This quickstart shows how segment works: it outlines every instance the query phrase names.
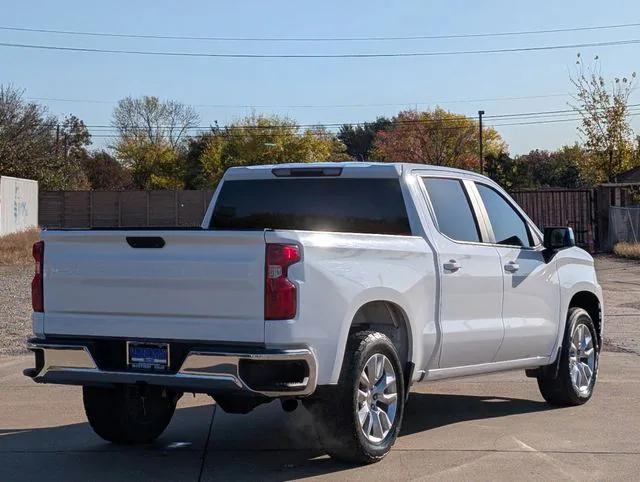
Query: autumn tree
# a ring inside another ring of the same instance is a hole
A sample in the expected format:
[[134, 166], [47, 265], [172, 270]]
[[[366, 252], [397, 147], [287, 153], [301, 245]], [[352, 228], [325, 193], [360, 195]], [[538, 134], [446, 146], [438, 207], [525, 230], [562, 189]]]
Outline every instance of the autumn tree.
[[24, 100], [22, 91], [11, 86], [0, 86], [0, 174], [37, 180], [42, 190], [69, 189], [85, 189], [88, 185], [80, 164], [91, 141], [89, 133], [82, 121], [71, 115], [60, 121], [56, 117], [49, 115], [44, 107]]
[[136, 186], [143, 189], [176, 189], [184, 186], [184, 156], [187, 150], [187, 143], [190, 129], [196, 128], [200, 118], [192, 108], [175, 101], [162, 101], [156, 97], [143, 96], [139, 98], [128, 97], [120, 101], [113, 112], [112, 124], [118, 133], [118, 139], [112, 147], [118, 159], [130, 168], [133, 180]]
[[114, 110], [112, 120], [112, 124], [121, 138], [141, 144], [167, 145], [171, 148], [180, 148], [187, 136], [189, 129], [196, 128], [200, 118], [193, 108], [172, 100], [162, 101], [154, 96], [143, 96], [139, 98], [128, 97], [120, 100]]
[[131, 173], [116, 159], [110, 154], [104, 150], [100, 150], [88, 154], [82, 162], [82, 167], [92, 190], [120, 190], [132, 188], [133, 183]]
[[601, 67], [597, 56], [592, 65], [585, 65], [579, 53], [578, 55], [576, 73], [571, 77], [571, 81], [576, 90], [574, 107], [581, 115], [581, 124], [578, 130], [590, 155], [580, 159], [579, 168], [583, 177], [591, 183], [614, 181], [617, 175], [637, 165], [637, 161], [633, 155], [633, 133], [629, 123], [629, 97], [633, 89], [636, 76], [635, 71], [628, 77], [616, 77], [611, 81], [606, 81], [601, 72]]
[[[403, 111], [393, 118], [389, 127], [377, 133], [374, 142], [374, 154], [376, 158], [387, 162], [401, 161], [412, 162], [477, 170], [479, 166], [478, 149], [478, 126], [476, 121], [465, 116], [453, 113], [437, 107], [435, 110], [422, 112], [414, 110]], [[486, 126], [483, 130], [483, 149], [486, 156], [499, 154], [507, 151], [507, 146], [495, 129]]]

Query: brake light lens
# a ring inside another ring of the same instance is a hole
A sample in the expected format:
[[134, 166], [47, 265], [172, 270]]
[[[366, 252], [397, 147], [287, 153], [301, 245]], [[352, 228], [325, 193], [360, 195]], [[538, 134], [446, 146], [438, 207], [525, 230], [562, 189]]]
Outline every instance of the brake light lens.
[[31, 286], [32, 298], [32, 307], [34, 312], [44, 312], [43, 285], [43, 273], [44, 251], [44, 241], [39, 241], [33, 244], [32, 253], [35, 263], [35, 271]]
[[300, 261], [300, 250], [297, 245], [285, 244], [267, 244], [266, 248], [265, 267], [265, 320], [282, 320], [295, 318], [297, 309], [297, 286], [287, 278], [288, 272], [288, 267]]

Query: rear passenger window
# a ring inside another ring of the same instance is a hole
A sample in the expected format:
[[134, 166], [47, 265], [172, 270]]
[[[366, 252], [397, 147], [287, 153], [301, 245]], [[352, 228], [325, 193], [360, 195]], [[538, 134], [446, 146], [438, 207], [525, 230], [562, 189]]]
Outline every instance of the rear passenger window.
[[477, 224], [466, 193], [460, 180], [440, 178], [423, 178], [423, 182], [427, 190], [435, 215], [439, 231], [453, 240], [462, 241], [479, 242], [480, 238]]
[[492, 227], [497, 244], [525, 247], [531, 247], [531, 240], [526, 223], [510, 204], [495, 190], [485, 185], [476, 183], [476, 185], [485, 207]]

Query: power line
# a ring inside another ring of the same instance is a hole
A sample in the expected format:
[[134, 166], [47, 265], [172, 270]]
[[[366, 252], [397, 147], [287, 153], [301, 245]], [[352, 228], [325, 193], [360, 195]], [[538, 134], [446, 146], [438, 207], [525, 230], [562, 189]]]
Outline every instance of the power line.
[[511, 53], [599, 47], [604, 47], [640, 44], [640, 39], [622, 40], [584, 43], [562, 44], [527, 47], [502, 48], [498, 49], [464, 50], [421, 52], [362, 53], [328, 54], [275, 54], [241, 53], [184, 52], [134, 50], [120, 49], [105, 49], [81, 47], [58, 46], [35, 44], [11, 43], [4, 42], [0, 43], [0, 47], [73, 52], [119, 54], [151, 56], [218, 58], [269, 59], [305, 59], [378, 58], [425, 57], [469, 55], [505, 53]]
[[27, 100], [41, 101], [54, 102], [61, 102], [84, 103], [89, 103], [110, 104], [116, 104], [118, 101], [99, 100], [89, 99], [74, 99], [60, 98], [38, 97], [26, 97]]
[[[518, 126], [542, 124], [550, 124], [560, 122], [569, 122], [581, 120], [580, 118], [569, 118], [565, 119], [559, 119], [538, 121], [518, 122], [488, 125], [485, 127], [499, 127]], [[250, 134], [252, 137], [265, 138], [272, 138], [272, 134], [258, 131], [259, 132], [248, 132], [244, 134], [236, 132], [223, 131], [221, 134], [227, 137], [240, 138]], [[108, 133], [100, 133], [98, 134], [91, 134], [92, 139], [93, 138], [116, 139], [122, 137], [118, 134]], [[446, 131], [465, 129], [476, 129], [472, 126], [447, 126], [445, 125], [439, 129]], [[285, 134], [288, 136], [302, 137], [305, 133], [295, 132], [290, 132]], [[397, 131], [409, 131], [408, 126], [402, 126], [394, 128]], [[335, 132], [327, 132], [330, 133], [335, 134]], [[633, 115], [639, 115], [639, 113]]]
[[[253, 125], [234, 125], [220, 126], [210, 125], [188, 126], [184, 130], [208, 130], [213, 129], [243, 131], [267, 130], [282, 128], [304, 128], [308, 129], [339, 128], [343, 126], [361, 127], [372, 122], [336, 122], [305, 124], [277, 124], [265, 126]], [[485, 119], [498, 120], [540, 119], [550, 117], [563, 116], [569, 114], [578, 114], [582, 111], [575, 109], [562, 109], [556, 110], [514, 113], [488, 115], [484, 116]], [[468, 127], [467, 121], [476, 122], [476, 119], [470, 116], [460, 115], [441, 118], [419, 119], [398, 119], [394, 120], [394, 125], [431, 124], [461, 124], [461, 128]], [[103, 129], [114, 131], [118, 129], [112, 125], [104, 124], [84, 126], [90, 129]], [[627, 105], [630, 114], [634, 112], [640, 107], [640, 103]], [[145, 131], [148, 127], [131, 127], [127, 129]], [[156, 129], [168, 129], [172, 126], [160, 125]]]
[[[579, 117], [573, 117], [562, 119], [551, 119], [536, 121], [537, 120], [531, 121], [520, 122], [504, 123], [492, 124], [491, 127], [516, 126], [525, 125], [548, 124], [562, 122], [573, 122], [582, 120], [582, 117], [578, 116]], [[640, 115], [640, 111], [633, 111], [628, 114], [629, 117], [635, 117]]]
[[[524, 100], [559, 97], [568, 97], [570, 94], [562, 93], [557, 93], [553, 94], [547, 94], [524, 96], [466, 99], [442, 100], [434, 101], [379, 103], [330, 104], [220, 104], [188, 104], [194, 107], [217, 108], [298, 108], [302, 109], [311, 108], [349, 108], [372, 107], [406, 106], [415, 105], [431, 105], [465, 103], [494, 102], [516, 100]], [[45, 97], [27, 97], [28, 100], [52, 102], [86, 103], [109, 104], [117, 104], [117, 101], [90, 99], [57, 98]]]
[[331, 37], [237, 37], [170, 35], [166, 34], [140, 34], [109, 32], [98, 32], [24, 27], [0, 26], [0, 30], [78, 36], [104, 37], [138, 39], [181, 40], [216, 41], [249, 42], [349, 42], [372, 41], [396, 41], [450, 39], [471, 38], [482, 38], [547, 34], [571, 32], [605, 30], [639, 27], [640, 23], [625, 23], [620, 24], [557, 28], [549, 29], [514, 31], [427, 35], [397, 36]]
[[[488, 115], [484, 117], [493, 119], [502, 118], [524, 117], [539, 116], [544, 116], [561, 114], [572, 113], [578, 113], [582, 111], [579, 109], [572, 108], [570, 109], [553, 110], [545, 111], [515, 113]], [[633, 104], [627, 104], [626, 108], [636, 108], [640, 106], [640, 103]], [[598, 110], [604, 110], [603, 108]]]
[[[579, 117], [569, 117], [571, 118], [543, 120], [539, 120], [520, 122], [512, 122], [493, 124], [486, 126], [491, 128], [500, 127], [523, 126], [560, 123], [567, 122], [576, 122], [582, 119]], [[91, 134], [91, 138], [120, 138], [120, 135], [116, 134]], [[463, 126], [446, 126], [441, 128], [441, 130], [447, 130], [470, 129], [468, 125]], [[271, 137], [271, 134], [258, 132], [250, 134], [254, 137], [260, 137], [267, 138]], [[240, 134], [231, 132], [225, 132], [223, 135], [233, 137], [244, 137]], [[292, 136], [303, 136], [304, 133], [293, 132], [285, 134]], [[640, 112], [634, 112], [629, 114], [629, 116], [634, 117], [639, 116]], [[408, 128], [400, 126], [400, 130], [408, 130]]]

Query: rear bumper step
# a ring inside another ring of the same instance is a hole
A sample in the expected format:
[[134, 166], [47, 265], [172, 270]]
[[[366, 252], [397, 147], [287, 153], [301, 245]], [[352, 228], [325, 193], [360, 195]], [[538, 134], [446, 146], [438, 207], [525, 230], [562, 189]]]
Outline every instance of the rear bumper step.
[[309, 395], [315, 391], [317, 380], [317, 363], [312, 351], [307, 348], [281, 349], [265, 349], [258, 352], [194, 350], [189, 351], [177, 372], [145, 372], [129, 370], [101, 370], [91, 353], [89, 345], [49, 343], [45, 341], [31, 340], [27, 347], [35, 353], [35, 368], [25, 369], [24, 374], [39, 383], [83, 385], [137, 384], [143, 383], [168, 387], [179, 390], [213, 394], [232, 392], [242, 392], [247, 395], [273, 397]]

